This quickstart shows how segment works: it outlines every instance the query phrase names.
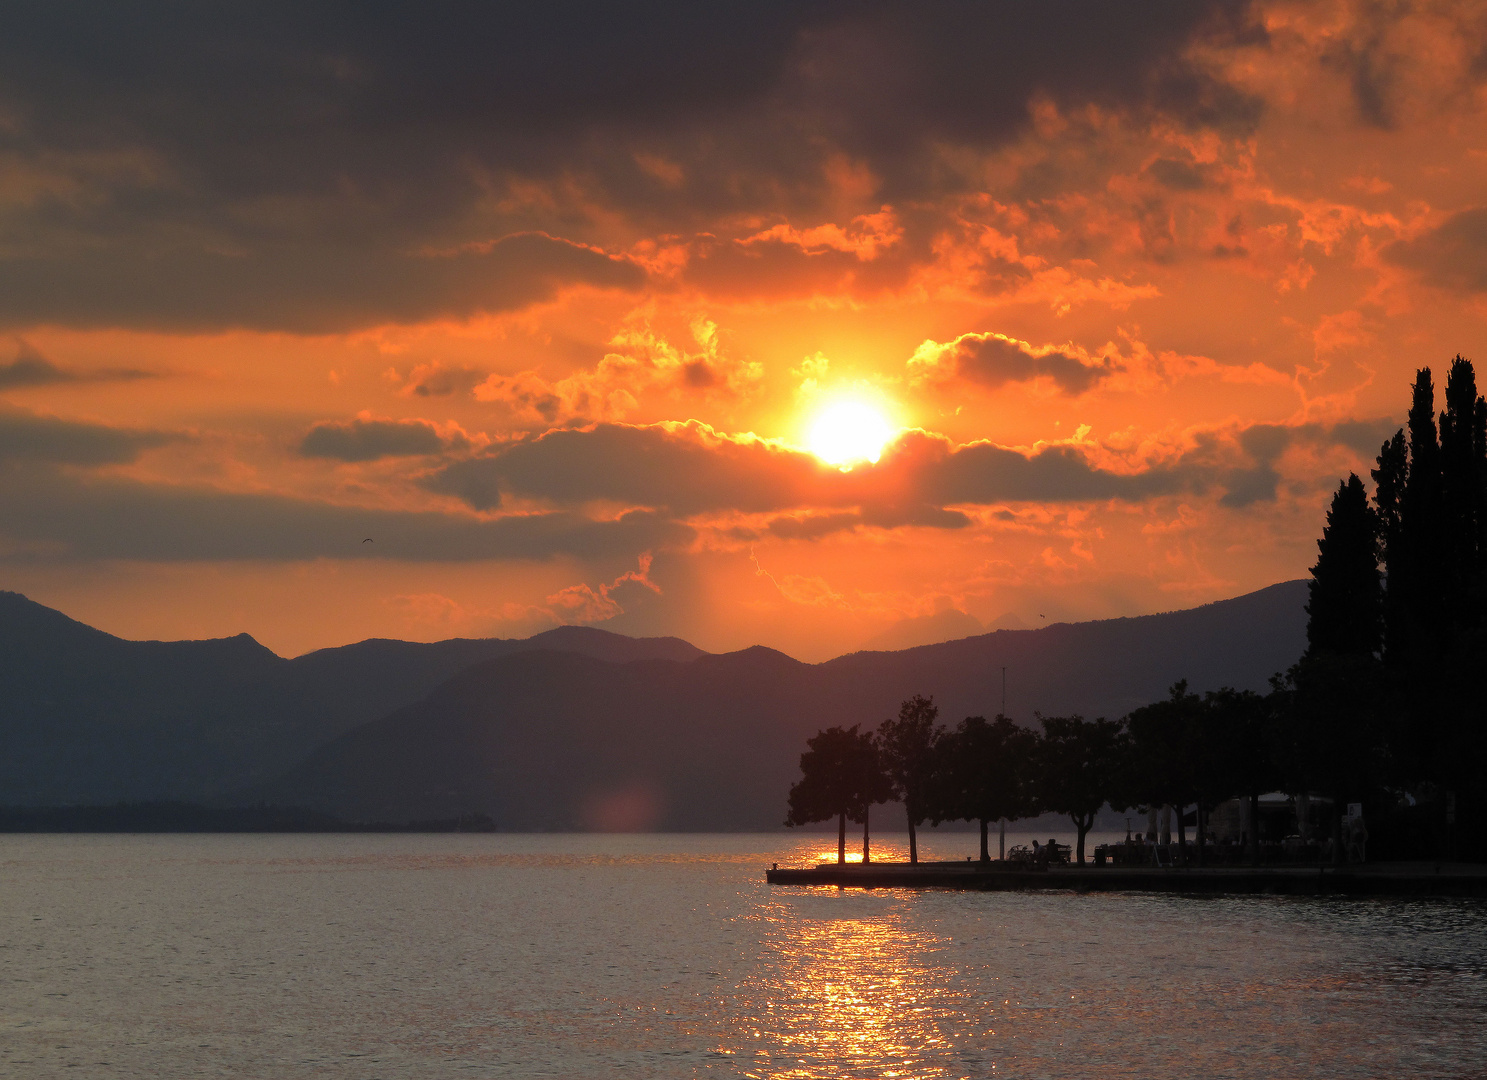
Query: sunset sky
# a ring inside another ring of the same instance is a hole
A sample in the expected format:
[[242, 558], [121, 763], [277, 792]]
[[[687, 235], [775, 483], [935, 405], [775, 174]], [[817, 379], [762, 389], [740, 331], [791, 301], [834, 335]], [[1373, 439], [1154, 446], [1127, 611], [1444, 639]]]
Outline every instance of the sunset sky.
[[[1307, 573], [1329, 493], [1402, 422], [1414, 369], [1487, 350], [1487, 5], [1462, 3], [826, 3], [99, 5], [8, 4], [0, 70], [0, 584], [127, 638], [251, 635], [284, 655], [370, 637], [524, 636], [565, 622], [684, 637], [712, 651], [765, 643], [810, 661], [853, 650], [905, 617], [957, 632], [1192, 607]], [[811, 434], [823, 412], [848, 405], [847, 435], [886, 426], [880, 457], [839, 467]]]

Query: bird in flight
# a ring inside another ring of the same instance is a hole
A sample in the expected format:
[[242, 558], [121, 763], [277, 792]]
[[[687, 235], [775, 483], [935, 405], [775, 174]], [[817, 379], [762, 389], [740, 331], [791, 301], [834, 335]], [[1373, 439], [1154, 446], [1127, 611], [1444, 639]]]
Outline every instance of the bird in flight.
[[372, 538], [367, 538], [362, 541], [362, 543], [367, 543], [374, 542]]

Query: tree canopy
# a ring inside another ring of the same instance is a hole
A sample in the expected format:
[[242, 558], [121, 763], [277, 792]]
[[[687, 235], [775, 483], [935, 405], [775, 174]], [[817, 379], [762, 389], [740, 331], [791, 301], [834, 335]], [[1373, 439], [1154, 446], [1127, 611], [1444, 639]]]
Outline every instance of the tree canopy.
[[941, 733], [936, 725], [939, 711], [932, 698], [916, 695], [902, 703], [897, 717], [884, 721], [875, 733], [883, 767], [891, 783], [892, 795], [903, 803], [907, 817], [911, 863], [917, 863], [917, 827], [931, 816], [936, 798], [936, 745]]
[[938, 743], [941, 777], [933, 820], [976, 820], [980, 827], [980, 859], [988, 861], [987, 830], [990, 822], [1005, 819], [1017, 819], [1037, 812], [1036, 773], [1037, 735], [1000, 714], [992, 721], [980, 716], [967, 717]]
[[1090, 721], [1076, 715], [1067, 717], [1039, 717], [1044, 732], [1040, 746], [1039, 788], [1042, 804], [1047, 809], [1068, 815], [1077, 830], [1077, 861], [1084, 863], [1085, 837], [1093, 825], [1096, 814], [1118, 788], [1124, 755], [1123, 724], [1102, 718]]
[[845, 822], [849, 819], [855, 822], [865, 822], [871, 804], [891, 798], [891, 788], [881, 767], [874, 739], [854, 725], [850, 728], [830, 727], [807, 740], [807, 749], [800, 757], [801, 779], [790, 789], [785, 825], [791, 827], [837, 818], [839, 826], [838, 863], [845, 862]]

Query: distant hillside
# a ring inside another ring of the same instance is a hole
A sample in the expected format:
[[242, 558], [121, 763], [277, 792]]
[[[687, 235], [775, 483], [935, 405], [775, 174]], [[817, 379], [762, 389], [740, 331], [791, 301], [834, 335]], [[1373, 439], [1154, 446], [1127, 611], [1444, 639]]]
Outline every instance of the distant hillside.
[[983, 634], [988, 628], [972, 616], [958, 609], [950, 608], [933, 614], [901, 619], [862, 643], [862, 649], [873, 651], [893, 651]]
[[639, 828], [718, 830], [777, 827], [805, 738], [828, 724], [876, 724], [912, 693], [934, 694], [950, 724], [969, 713], [992, 714], [999, 708], [1003, 666], [1007, 668], [1009, 714], [1028, 722], [1034, 711], [1116, 716], [1165, 694], [1170, 683], [1185, 677], [1197, 690], [1227, 686], [1264, 689], [1270, 675], [1296, 661], [1305, 645], [1305, 582], [1289, 582], [1235, 599], [1168, 614], [995, 633], [898, 652], [853, 654], [810, 666], [763, 647], [691, 660], [653, 659], [616, 663], [570, 653], [537, 652], [499, 657], [465, 671], [419, 701], [338, 737], [278, 780], [241, 792], [241, 798], [307, 806], [353, 819], [397, 819], [487, 813], [506, 829]]
[[591, 628], [562, 627], [526, 640], [453, 640], [431, 644], [373, 640], [284, 660], [245, 634], [233, 638], [182, 642], [136, 642], [116, 638], [11, 592], [0, 592], [0, 803], [16, 805], [207, 797], [281, 774], [317, 746], [357, 726], [417, 700], [460, 671], [496, 657], [543, 649], [581, 653], [617, 662], [656, 657], [682, 661], [705, 654], [678, 638], [633, 639]]
[[1243, 596], [1176, 612], [1078, 623], [1061, 623], [1034, 630], [1007, 630], [896, 652], [858, 652], [821, 664], [866, 704], [887, 701], [893, 705], [912, 692], [934, 693], [944, 713], [956, 717], [974, 713], [995, 714], [1001, 703], [1002, 667], [1006, 667], [1008, 715], [1027, 721], [1033, 713], [1119, 716], [1164, 694], [1172, 682], [1184, 678], [1198, 691], [1226, 686], [1265, 690], [1270, 676], [1293, 665], [1305, 649], [1307, 584], [1300, 580], [1275, 585]]

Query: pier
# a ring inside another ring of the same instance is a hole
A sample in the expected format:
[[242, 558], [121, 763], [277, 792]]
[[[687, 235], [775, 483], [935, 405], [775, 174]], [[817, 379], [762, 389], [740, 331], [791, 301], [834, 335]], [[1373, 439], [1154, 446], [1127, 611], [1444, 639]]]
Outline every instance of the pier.
[[833, 862], [809, 867], [767, 869], [766, 880], [772, 885], [876, 889], [887, 888], [933, 888], [988, 891], [1161, 892], [1192, 894], [1238, 894], [1487, 897], [1487, 864], [1406, 862], [1329, 866], [1239, 867], [1057, 867], [1044, 870], [973, 862], [886, 862], [837, 864]]

